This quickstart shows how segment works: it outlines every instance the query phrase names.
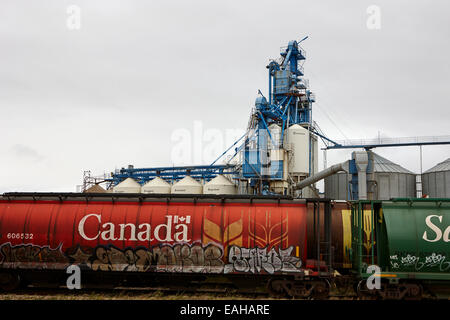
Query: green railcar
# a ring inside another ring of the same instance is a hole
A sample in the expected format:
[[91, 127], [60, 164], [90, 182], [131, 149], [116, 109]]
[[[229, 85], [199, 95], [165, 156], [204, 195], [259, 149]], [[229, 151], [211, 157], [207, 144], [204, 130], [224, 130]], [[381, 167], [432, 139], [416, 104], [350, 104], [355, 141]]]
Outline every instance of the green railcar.
[[357, 289], [359, 295], [366, 296], [376, 296], [384, 298], [419, 298], [426, 294], [430, 294], [440, 297], [450, 297], [450, 199], [406, 199], [402, 198], [389, 201], [357, 201], [352, 204], [352, 241], [351, 256], [354, 272], [360, 280]]

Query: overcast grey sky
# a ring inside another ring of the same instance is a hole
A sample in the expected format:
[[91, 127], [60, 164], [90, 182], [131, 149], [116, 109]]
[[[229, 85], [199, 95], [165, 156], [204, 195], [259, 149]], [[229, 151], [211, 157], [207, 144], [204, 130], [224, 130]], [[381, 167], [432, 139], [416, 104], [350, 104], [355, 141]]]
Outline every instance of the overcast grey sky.
[[[267, 95], [267, 62], [279, 56], [279, 48], [294, 39], [310, 36], [302, 45], [306, 51], [305, 74], [317, 99], [312, 116], [332, 139], [359, 138], [393, 137], [449, 135], [450, 33], [450, 1], [211, 1], [177, 1], [57, 0], [49, 1], [1, 0], [0, 5], [0, 145], [0, 191], [75, 191], [75, 186], [81, 183], [83, 169], [99, 175], [130, 164], [140, 167], [172, 165], [173, 133], [180, 129], [193, 130], [195, 121], [200, 120], [204, 129], [245, 129], [258, 89]], [[377, 149], [378, 153], [415, 172], [419, 171], [419, 147]], [[450, 146], [424, 147], [424, 170], [450, 157]], [[381, 11], [380, 30], [367, 28], [369, 5], [378, 5]], [[81, 8], [80, 29], [70, 29], [67, 24], [70, 14], [66, 11], [71, 4]], [[329, 151], [328, 164], [348, 159], [351, 151]]]

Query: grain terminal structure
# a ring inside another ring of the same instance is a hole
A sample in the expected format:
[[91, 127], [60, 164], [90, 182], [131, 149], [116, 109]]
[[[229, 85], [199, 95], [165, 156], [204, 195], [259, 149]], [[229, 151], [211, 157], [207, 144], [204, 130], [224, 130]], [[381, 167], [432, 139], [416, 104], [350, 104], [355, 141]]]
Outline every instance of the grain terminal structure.
[[[295, 40], [289, 42], [287, 46], [280, 48], [280, 57], [269, 61], [266, 67], [268, 71], [268, 93], [266, 97], [260, 90], [252, 108], [245, 133], [214, 161], [208, 165], [135, 168], [131, 165], [126, 168], [122, 168], [101, 179], [84, 178], [82, 191], [87, 191], [92, 184], [104, 183], [107, 190], [122, 193], [131, 192], [154, 193], [272, 195], [292, 196], [296, 198], [317, 198], [323, 196], [316, 187], [316, 182], [326, 178], [324, 196], [340, 200], [389, 199], [395, 197], [414, 197], [422, 192], [420, 178], [416, 183], [416, 174], [372, 152], [372, 148], [383, 147], [450, 144], [450, 136], [431, 137], [382, 138], [366, 140], [335, 141], [327, 137], [312, 116], [316, 97], [310, 88], [309, 81], [305, 76], [304, 63], [306, 59], [306, 52], [300, 45], [307, 37], [299, 41]], [[324, 150], [348, 148], [364, 150], [353, 152], [351, 159], [327, 168], [325, 163], [323, 170], [319, 171], [319, 140], [323, 141]], [[424, 174], [425, 193], [448, 196], [449, 192], [447, 176], [431, 171]]]

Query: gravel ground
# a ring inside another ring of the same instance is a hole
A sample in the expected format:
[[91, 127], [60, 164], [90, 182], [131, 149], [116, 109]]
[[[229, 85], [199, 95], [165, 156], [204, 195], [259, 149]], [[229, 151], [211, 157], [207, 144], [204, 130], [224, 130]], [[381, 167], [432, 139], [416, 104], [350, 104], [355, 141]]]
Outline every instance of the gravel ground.
[[112, 290], [79, 290], [55, 289], [37, 289], [34, 288], [7, 293], [0, 293], [0, 300], [235, 300], [233, 299], [243, 300], [274, 299], [264, 295], [250, 295], [230, 294], [208, 293], [194, 293], [172, 292], [141, 290], [122, 290], [118, 289]]
[[[71, 290], [64, 288], [56, 288], [52, 289], [44, 288], [29, 288], [7, 293], [0, 292], [0, 300], [283, 300], [283, 299], [271, 297], [265, 294], [248, 294], [203, 292], [199, 293], [141, 289], [93, 289]], [[330, 300], [353, 300], [355, 297], [330, 297]]]

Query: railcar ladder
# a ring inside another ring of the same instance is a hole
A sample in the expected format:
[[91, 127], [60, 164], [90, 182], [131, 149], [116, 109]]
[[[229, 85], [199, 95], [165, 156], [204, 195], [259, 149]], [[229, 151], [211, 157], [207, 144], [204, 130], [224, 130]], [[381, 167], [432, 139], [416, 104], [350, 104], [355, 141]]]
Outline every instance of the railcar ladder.
[[[368, 200], [366, 201], [362, 200], [352, 204], [352, 245], [353, 257], [352, 262], [355, 270], [357, 270], [360, 274], [365, 273], [368, 265], [375, 265], [377, 262], [377, 255], [375, 250], [376, 214], [375, 202]], [[370, 212], [366, 212], [368, 211], [367, 205], [370, 205]]]
[[[318, 277], [326, 277], [333, 273], [332, 262], [333, 262], [332, 243], [332, 234], [331, 221], [332, 217], [331, 212], [331, 201], [326, 199], [309, 200], [313, 203], [313, 219], [314, 239], [316, 252], [312, 255], [315, 257], [314, 266], [317, 269]], [[321, 221], [321, 208], [323, 211], [323, 221]], [[321, 236], [321, 230], [323, 230], [323, 236]]]

